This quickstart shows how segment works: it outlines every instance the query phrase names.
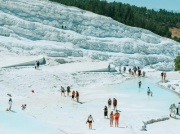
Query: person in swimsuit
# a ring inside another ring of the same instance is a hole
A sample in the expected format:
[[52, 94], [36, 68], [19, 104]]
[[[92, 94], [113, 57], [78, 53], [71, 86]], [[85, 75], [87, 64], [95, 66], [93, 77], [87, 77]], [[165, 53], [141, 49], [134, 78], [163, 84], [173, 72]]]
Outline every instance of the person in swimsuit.
[[108, 103], [108, 107], [111, 108], [111, 106], [112, 102], [110, 98], [109, 97]]
[[67, 89], [67, 96], [69, 96], [69, 94], [71, 91], [70, 90], [70, 86], [68, 86]]
[[111, 111], [110, 116], [110, 127], [113, 127], [113, 122], [114, 118], [113, 111]]
[[114, 97], [113, 101], [113, 105], [115, 111], [117, 108], [117, 101]]
[[61, 96], [64, 94], [65, 97], [65, 91], [64, 87], [61, 86]]
[[104, 118], [107, 117], [108, 119], [108, 110], [107, 106], [105, 106], [104, 111]]
[[9, 107], [8, 111], [11, 111], [12, 105], [12, 99], [10, 97], [9, 102]]
[[76, 91], [76, 99], [78, 103], [79, 101], [79, 93], [80, 92]]
[[115, 127], [118, 127], [119, 123], [120, 112], [119, 114], [118, 110], [117, 109], [115, 115], [114, 113], [115, 123]]
[[92, 129], [92, 122], [94, 122], [94, 121], [91, 115], [89, 115], [87, 120], [86, 123], [86, 124], [89, 123], [89, 129]]
[[70, 100], [74, 100], [75, 92], [74, 90], [72, 93], [72, 99]]

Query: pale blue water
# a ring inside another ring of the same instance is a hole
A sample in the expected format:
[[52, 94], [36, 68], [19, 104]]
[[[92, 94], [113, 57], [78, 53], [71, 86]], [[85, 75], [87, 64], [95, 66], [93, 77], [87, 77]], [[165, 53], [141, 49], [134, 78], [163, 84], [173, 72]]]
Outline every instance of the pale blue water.
[[[157, 115], [157, 116], [164, 115], [168, 115], [169, 113], [169, 108], [172, 103], [178, 104], [179, 101], [180, 103], [180, 98], [177, 94], [173, 92], [168, 89], [162, 87], [157, 84], [158, 80], [159, 79], [139, 78], [135, 78], [137, 79], [128, 80], [120, 84], [116, 85], [110, 85], [106, 87], [107, 90], [111, 92], [111, 91], [114, 92], [115, 90], [116, 94], [114, 96], [118, 101], [118, 109], [126, 112], [130, 112], [134, 111], [133, 114], [135, 114], [139, 116], [139, 113]], [[149, 86], [152, 92], [153, 92], [153, 96], [152, 97], [147, 95], [147, 90]], [[138, 83], [140, 80], [142, 83], [141, 88], [139, 88]]]

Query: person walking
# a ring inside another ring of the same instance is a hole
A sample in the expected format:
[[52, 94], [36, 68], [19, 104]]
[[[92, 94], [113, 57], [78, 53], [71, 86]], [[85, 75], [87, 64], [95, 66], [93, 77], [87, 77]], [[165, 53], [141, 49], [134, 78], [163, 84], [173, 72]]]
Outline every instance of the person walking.
[[112, 101], [109, 97], [108, 103], [108, 107], [111, 108]]
[[107, 117], [108, 119], [108, 109], [106, 105], [104, 108], [104, 118]]
[[65, 97], [65, 91], [64, 87], [61, 86], [61, 96], [64, 94]]
[[76, 91], [76, 99], [78, 103], [79, 101], [79, 93], [80, 92]]
[[165, 72], [163, 75], [164, 77], [164, 79], [165, 81], [167, 76]]
[[11, 111], [12, 105], [12, 99], [10, 97], [9, 102], [9, 107], [8, 111]]
[[161, 74], [162, 79], [163, 81], [163, 77], [164, 73], [162, 71]]
[[70, 90], [70, 86], [68, 86], [67, 89], [67, 96], [69, 96], [69, 94], [71, 91]]
[[139, 88], [141, 88], [141, 83], [142, 85], [141, 81], [138, 82]]
[[87, 120], [86, 123], [87, 124], [88, 122], [89, 126], [89, 129], [92, 129], [92, 122], [94, 122], [94, 120], [92, 116], [90, 115], [89, 115]]
[[72, 93], [72, 99], [70, 99], [74, 101], [75, 92], [74, 90]]
[[113, 102], [114, 110], [117, 110], [117, 101], [114, 97]]
[[37, 69], [39, 69], [40, 62], [38, 60], [37, 63]]
[[120, 114], [117, 109], [115, 115], [114, 113], [115, 123], [115, 127], [118, 127], [119, 126], [119, 122]]
[[113, 111], [111, 111], [110, 116], [110, 127], [113, 127], [113, 123], [114, 119]]

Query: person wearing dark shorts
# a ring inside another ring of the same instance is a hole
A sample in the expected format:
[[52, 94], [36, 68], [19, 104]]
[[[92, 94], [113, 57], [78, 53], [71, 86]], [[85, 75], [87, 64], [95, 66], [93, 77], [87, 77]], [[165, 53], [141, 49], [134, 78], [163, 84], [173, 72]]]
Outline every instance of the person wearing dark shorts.
[[74, 90], [72, 93], [72, 99], [70, 100], [74, 100], [75, 92]]
[[111, 99], [109, 97], [108, 104], [109, 109], [111, 107], [111, 103], [112, 103]]
[[67, 96], [69, 96], [69, 94], [71, 91], [70, 90], [70, 86], [68, 86], [67, 89]]
[[87, 120], [86, 123], [86, 124], [89, 123], [89, 129], [92, 129], [92, 122], [94, 122], [94, 121], [91, 115], [89, 115]]
[[114, 97], [113, 102], [114, 110], [117, 110], [117, 101]]
[[107, 106], [105, 106], [104, 111], [104, 118], [107, 117], [108, 119], [108, 110]]

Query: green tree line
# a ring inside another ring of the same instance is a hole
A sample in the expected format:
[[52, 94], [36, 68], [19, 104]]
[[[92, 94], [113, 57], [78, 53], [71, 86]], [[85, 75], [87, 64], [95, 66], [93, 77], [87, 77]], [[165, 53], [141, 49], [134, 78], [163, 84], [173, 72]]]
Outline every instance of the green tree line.
[[176, 71], [180, 70], [180, 54], [178, 54], [178, 55], [174, 61], [175, 65], [175, 71]]
[[[109, 2], [109, 3], [105, 0], [49, 0], [51, 1], [60, 3], [65, 5], [78, 7], [78, 8], [96, 13], [102, 15], [110, 17], [113, 19], [130, 26], [138, 27], [142, 28], [147, 29], [159, 35], [166, 37], [171, 38], [171, 33], [169, 29], [169, 28], [173, 27], [180, 28], [180, 13], [176, 13], [167, 11], [163, 9], [158, 10], [160, 11], [150, 10], [145, 7], [138, 7], [133, 5], [125, 4], [124, 4], [120, 2]], [[180, 38], [172, 38], [175, 40], [180, 42]]]

